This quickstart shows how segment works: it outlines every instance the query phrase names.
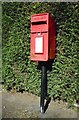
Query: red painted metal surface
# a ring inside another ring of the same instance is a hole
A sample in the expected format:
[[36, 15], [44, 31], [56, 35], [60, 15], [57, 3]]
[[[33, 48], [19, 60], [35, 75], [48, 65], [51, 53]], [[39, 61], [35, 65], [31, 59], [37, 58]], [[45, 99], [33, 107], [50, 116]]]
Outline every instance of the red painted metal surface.
[[31, 51], [30, 52], [30, 57], [32, 61], [47, 61], [49, 59], [54, 59], [55, 57], [55, 52], [56, 42], [55, 44], [56, 38], [56, 28], [55, 23], [52, 17], [49, 13], [43, 13], [39, 14], [35, 14], [31, 16], [31, 30], [30, 37], [31, 35], [30, 48]]

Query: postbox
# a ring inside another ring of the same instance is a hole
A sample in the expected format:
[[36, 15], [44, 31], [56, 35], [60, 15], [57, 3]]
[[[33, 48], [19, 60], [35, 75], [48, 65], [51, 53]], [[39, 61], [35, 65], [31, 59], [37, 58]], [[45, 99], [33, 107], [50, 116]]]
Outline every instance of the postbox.
[[35, 14], [31, 15], [31, 24], [30, 22], [31, 26], [31, 30], [30, 37], [31, 35], [30, 48], [31, 52], [30, 53], [30, 59], [33, 61], [48, 61], [50, 59], [54, 59], [55, 57], [55, 52], [56, 42], [55, 44], [56, 38], [56, 26], [54, 20], [50, 14], [51, 13], [43, 13], [39, 14]]

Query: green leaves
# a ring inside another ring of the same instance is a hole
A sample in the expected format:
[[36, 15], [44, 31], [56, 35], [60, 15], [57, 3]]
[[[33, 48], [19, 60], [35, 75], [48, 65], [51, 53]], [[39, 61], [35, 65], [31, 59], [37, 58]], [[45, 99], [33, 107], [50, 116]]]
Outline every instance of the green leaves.
[[2, 31], [3, 31], [2, 35], [3, 43], [2, 41], [3, 46], [2, 50], [3, 58], [3, 82], [6, 88], [8, 89], [12, 89], [13, 88], [17, 90], [15, 91], [23, 91], [25, 90], [33, 93], [39, 95], [40, 93], [40, 86], [41, 76], [40, 71], [37, 70], [37, 64], [30, 61], [30, 16], [33, 14], [45, 12], [50, 12], [54, 18], [57, 26], [56, 32], [57, 30], [56, 43], [56, 57], [52, 66], [52, 70], [48, 75], [48, 91], [49, 95], [53, 97], [55, 99], [61, 99], [69, 102], [70, 103], [75, 100], [79, 98], [78, 94], [79, 86], [78, 88], [79, 81], [78, 83], [79, 75], [79, 67], [78, 69], [79, 63], [79, 37], [78, 33], [79, 29], [79, 20], [78, 22], [79, 14], [79, 3], [61, 3], [63, 2], [55, 3], [50, 3], [36, 2], [32, 3], [28, 2], [25, 3], [21, 2], [5, 3], [5, 1], [2, 5], [3, 12], [2, 15]]

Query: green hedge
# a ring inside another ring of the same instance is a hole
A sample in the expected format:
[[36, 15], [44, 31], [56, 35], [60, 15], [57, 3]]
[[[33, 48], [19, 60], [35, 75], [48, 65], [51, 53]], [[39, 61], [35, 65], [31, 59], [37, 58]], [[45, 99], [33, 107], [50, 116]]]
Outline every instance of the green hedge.
[[78, 22], [79, 14], [79, 2], [77, 3], [61, 3], [63, 2], [57, 3], [50, 3], [36, 2], [32, 3], [28, 2], [23, 3], [21, 2], [8, 2], [3, 2], [2, 5], [2, 43], [3, 47], [2, 51], [3, 67], [2, 71], [3, 75], [3, 83], [5, 87], [9, 90], [14, 88], [17, 91], [28, 91], [33, 93], [37, 95], [40, 95], [40, 88], [41, 74], [40, 72], [37, 68], [37, 63], [33, 62], [30, 61], [30, 17], [32, 14], [46, 12], [50, 12], [54, 18], [57, 25], [56, 47], [56, 57], [52, 66], [52, 71], [48, 73], [48, 91], [49, 95], [55, 99], [60, 99], [64, 100], [68, 102], [71, 102], [78, 99], [79, 98], [78, 93], [78, 87], [79, 81], [78, 83], [79, 75], [79, 36], [78, 32], [79, 28], [79, 20]]

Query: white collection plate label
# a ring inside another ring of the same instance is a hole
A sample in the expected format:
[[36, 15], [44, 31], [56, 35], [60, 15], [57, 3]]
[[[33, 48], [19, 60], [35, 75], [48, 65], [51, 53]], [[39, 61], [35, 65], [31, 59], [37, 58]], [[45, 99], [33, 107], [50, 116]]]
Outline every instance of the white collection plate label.
[[43, 37], [36, 37], [35, 40], [35, 53], [43, 53]]

